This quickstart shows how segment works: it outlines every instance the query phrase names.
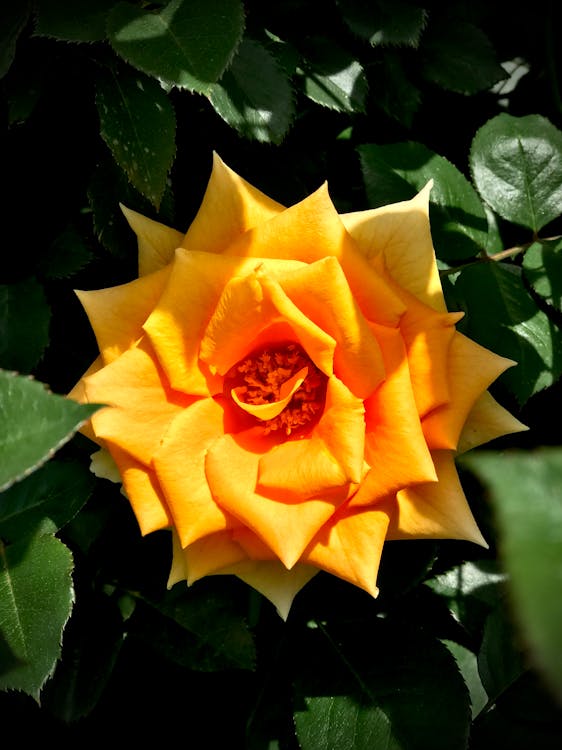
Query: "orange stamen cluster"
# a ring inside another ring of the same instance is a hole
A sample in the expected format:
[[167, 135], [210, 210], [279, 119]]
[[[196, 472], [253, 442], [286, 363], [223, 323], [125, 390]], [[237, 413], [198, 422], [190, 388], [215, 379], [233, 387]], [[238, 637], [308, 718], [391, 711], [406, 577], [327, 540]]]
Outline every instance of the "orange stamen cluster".
[[324, 406], [327, 378], [313, 363], [301, 347], [293, 342], [264, 348], [252, 353], [231, 368], [225, 378], [225, 384], [238, 386], [236, 390], [240, 400], [247, 404], [257, 405], [276, 402], [280, 399], [280, 389], [297, 371], [307, 368], [307, 374], [304, 381], [296, 391], [287, 405], [279, 415], [271, 419], [259, 420], [265, 435], [282, 432], [288, 436], [312, 424], [321, 416]]

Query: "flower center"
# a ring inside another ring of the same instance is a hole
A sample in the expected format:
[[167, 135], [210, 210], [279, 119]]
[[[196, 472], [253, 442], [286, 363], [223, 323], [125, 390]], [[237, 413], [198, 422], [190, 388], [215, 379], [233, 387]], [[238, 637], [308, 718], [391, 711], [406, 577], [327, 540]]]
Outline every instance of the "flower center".
[[259, 421], [265, 435], [283, 432], [288, 436], [307, 427], [311, 427], [321, 416], [324, 406], [327, 378], [312, 362], [300, 345], [292, 343], [264, 347], [253, 352], [236, 364], [226, 373], [224, 389], [239, 408]]

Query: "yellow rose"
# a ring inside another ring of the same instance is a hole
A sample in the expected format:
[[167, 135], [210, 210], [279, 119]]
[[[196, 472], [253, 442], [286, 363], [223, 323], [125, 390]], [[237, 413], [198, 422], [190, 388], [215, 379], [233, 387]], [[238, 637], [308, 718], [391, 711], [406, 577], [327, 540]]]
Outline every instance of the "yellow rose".
[[377, 595], [377, 571], [385, 539], [454, 538], [485, 545], [461, 488], [454, 462], [455, 453], [524, 427], [490, 397], [487, 388], [512, 362], [487, 351], [454, 329], [461, 315], [447, 312], [437, 271], [428, 218], [429, 185], [412, 200], [369, 211], [337, 215], [325, 185], [298, 204], [286, 209], [253, 187], [216, 158], [200, 211], [185, 235], [125, 208], [124, 213], [139, 241], [139, 278], [122, 286], [78, 293], [98, 340], [100, 356], [69, 396], [78, 400], [108, 404], [92, 417], [90, 436], [112, 455], [143, 534], [171, 527], [174, 553], [169, 585], [185, 578], [189, 584], [209, 574], [234, 574], [265, 595], [285, 618], [295, 595], [321, 569]]

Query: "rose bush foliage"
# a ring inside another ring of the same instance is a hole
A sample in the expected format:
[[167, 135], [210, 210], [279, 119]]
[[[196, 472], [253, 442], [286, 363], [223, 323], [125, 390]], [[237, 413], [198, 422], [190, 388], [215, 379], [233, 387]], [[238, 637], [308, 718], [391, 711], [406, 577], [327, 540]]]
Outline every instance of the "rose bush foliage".
[[269, 598], [285, 618], [296, 593], [321, 569], [377, 595], [377, 570], [385, 539], [454, 538], [486, 545], [468, 505], [455, 468], [455, 455], [499, 436], [526, 428], [493, 399], [487, 388], [513, 362], [489, 351], [455, 330], [462, 314], [447, 312], [432, 246], [428, 209], [431, 183], [411, 200], [371, 210], [338, 215], [325, 184], [301, 202], [286, 209], [241, 178], [215, 155], [212, 173], [200, 210], [185, 234], [122, 207], [139, 245], [139, 278], [117, 287], [78, 293], [98, 340], [100, 356], [69, 395], [76, 400], [107, 405], [93, 416], [86, 433], [104, 449], [93, 458], [97, 473], [110, 472], [108, 451], [117, 468], [143, 534], [170, 527], [174, 551], [169, 586], [185, 578], [189, 584], [207, 575], [234, 574]]

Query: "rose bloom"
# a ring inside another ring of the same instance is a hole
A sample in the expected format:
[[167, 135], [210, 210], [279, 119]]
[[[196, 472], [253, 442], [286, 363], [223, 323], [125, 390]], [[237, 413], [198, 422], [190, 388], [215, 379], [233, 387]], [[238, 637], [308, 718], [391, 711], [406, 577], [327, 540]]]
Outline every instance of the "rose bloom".
[[77, 292], [98, 340], [100, 356], [69, 395], [78, 401], [108, 405], [93, 416], [86, 433], [104, 449], [94, 457], [94, 468], [107, 475], [106, 458], [113, 459], [142, 533], [172, 529], [173, 561], [168, 585], [216, 574], [234, 574], [262, 593], [286, 618], [295, 594], [322, 569], [377, 596], [377, 571], [385, 539], [464, 539], [486, 546], [465, 498], [454, 463], [455, 454], [505, 434], [525, 429], [486, 390], [512, 362], [490, 352], [454, 329], [462, 313], [447, 313], [432, 245], [428, 212], [430, 184], [411, 200], [367, 211], [338, 215], [325, 185], [298, 204], [285, 208], [245, 181], [215, 156], [211, 177], [200, 208], [186, 235], [123, 207], [139, 245], [139, 279], [112, 288]]

